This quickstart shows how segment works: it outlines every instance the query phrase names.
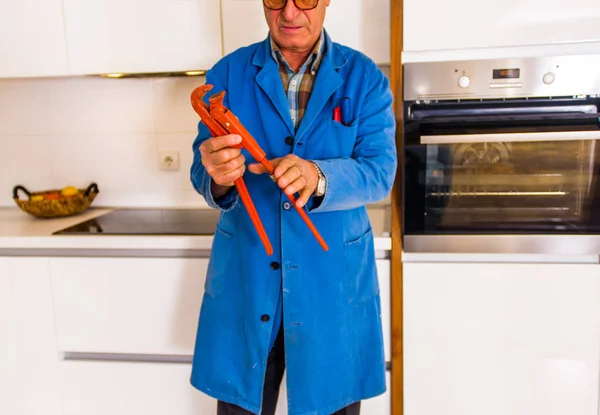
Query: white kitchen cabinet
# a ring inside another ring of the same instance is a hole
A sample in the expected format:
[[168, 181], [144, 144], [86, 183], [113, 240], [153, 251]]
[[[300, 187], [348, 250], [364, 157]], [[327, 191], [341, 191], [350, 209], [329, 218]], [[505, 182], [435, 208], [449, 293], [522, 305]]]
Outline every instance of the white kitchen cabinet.
[[189, 356], [193, 355], [199, 313], [204, 290], [205, 276], [208, 264], [208, 258], [50, 258], [50, 268], [52, 274], [58, 348], [63, 352], [108, 353]]
[[391, 60], [390, 55], [390, 0], [332, 0], [328, 8], [324, 26], [330, 35], [333, 41], [351, 47], [364, 53], [372, 59], [377, 64], [389, 64]]
[[[166, 355], [192, 355], [198, 318], [204, 289], [205, 275], [208, 265], [208, 258], [65, 258], [50, 258], [50, 266], [52, 277], [58, 347], [62, 352], [109, 353], [132, 353]], [[377, 262], [380, 290], [384, 346], [386, 361], [391, 361], [391, 329], [390, 260], [380, 258]]]
[[222, 48], [219, 0], [64, 0], [65, 27], [72, 74], [82, 74], [183, 71], [210, 68], [222, 55]]
[[69, 73], [65, 35], [62, 16], [62, 0], [1, 0], [0, 5], [0, 77], [36, 77], [65, 75]]
[[260, 0], [221, 0], [222, 6], [223, 32], [223, 46], [225, 55], [250, 44], [264, 40], [267, 36], [269, 31], [264, 15], [262, 1]]
[[544, 45], [596, 41], [600, 40], [600, 3], [596, 0], [550, 0], [542, 2], [535, 0], [510, 0], [492, 5], [488, 2], [477, 0], [438, 1], [404, 0], [404, 51], [433, 51], [530, 45]]
[[0, 257], [0, 414], [15, 415], [61, 415], [60, 393], [58, 383], [58, 361], [54, 328], [50, 278], [47, 258], [20, 258]]
[[169, 414], [186, 415], [209, 415], [216, 414], [216, 401], [192, 387], [190, 383], [191, 364], [163, 363], [75, 361], [63, 361], [60, 366], [62, 385], [62, 398], [64, 405], [64, 415], [165, 415]]
[[449, 415], [481, 414], [492, 415], [520, 414], [535, 415], [597, 415], [600, 344], [600, 266], [579, 264], [409, 263], [403, 265], [404, 325], [404, 410], [406, 415], [444, 414]]
[[[324, 25], [333, 41], [356, 49], [366, 54], [378, 64], [390, 64], [390, 7], [389, 0], [347, 0], [343, 1], [333, 0], [328, 8]], [[268, 28], [265, 19], [261, 0], [222, 0], [223, 16], [223, 38], [225, 55], [241, 47], [264, 40], [268, 34]]]

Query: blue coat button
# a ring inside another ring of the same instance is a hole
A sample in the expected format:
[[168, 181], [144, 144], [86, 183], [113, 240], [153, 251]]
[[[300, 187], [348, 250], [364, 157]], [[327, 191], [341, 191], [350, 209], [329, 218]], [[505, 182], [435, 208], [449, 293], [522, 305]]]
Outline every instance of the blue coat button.
[[290, 210], [292, 206], [290, 202], [286, 201], [285, 203], [284, 201], [283, 208], [286, 210]]

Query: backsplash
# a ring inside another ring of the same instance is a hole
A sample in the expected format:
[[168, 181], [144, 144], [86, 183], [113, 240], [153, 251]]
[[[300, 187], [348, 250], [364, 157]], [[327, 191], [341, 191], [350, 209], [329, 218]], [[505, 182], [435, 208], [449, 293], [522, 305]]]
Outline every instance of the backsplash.
[[[189, 170], [192, 160], [192, 143], [196, 136], [198, 117], [191, 107], [189, 97], [194, 88], [205, 83], [204, 77], [185, 77], [110, 79], [94, 77], [19, 79], [0, 79], [0, 206], [15, 206], [11, 196], [14, 185], [21, 184], [31, 191], [59, 188], [69, 185], [84, 188], [91, 182], [99, 184], [100, 192], [93, 206], [200, 206], [206, 206], [202, 197], [193, 190], [189, 178]], [[180, 167], [178, 171], [159, 170], [158, 153], [161, 149], [179, 151]]]
[[[177, 77], [112, 79], [95, 77], [68, 77], [66, 78], [0, 79], [0, 207], [15, 207], [12, 197], [12, 190], [18, 183], [31, 191], [44, 190], [73, 186], [84, 189], [91, 181], [98, 184], [100, 192], [94, 203], [93, 207], [206, 207], [204, 200], [192, 187], [189, 177], [189, 169], [193, 159], [192, 148], [199, 119], [190, 104], [190, 93], [205, 82], [205, 77]], [[166, 171], [159, 168], [159, 153], [162, 149], [179, 151], [180, 167], [178, 171]], [[382, 70], [389, 77], [389, 66], [382, 66]], [[381, 203], [385, 205], [391, 203], [388, 198]]]

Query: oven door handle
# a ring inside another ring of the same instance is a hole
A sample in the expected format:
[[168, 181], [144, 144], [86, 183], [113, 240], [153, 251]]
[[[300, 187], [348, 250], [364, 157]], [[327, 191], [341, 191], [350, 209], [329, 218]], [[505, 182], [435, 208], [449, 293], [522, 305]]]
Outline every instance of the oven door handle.
[[478, 134], [430, 135], [422, 135], [420, 139], [421, 144], [442, 144], [465, 143], [508, 142], [524, 142], [547, 141], [567, 141], [590, 140], [600, 140], [600, 130], [595, 131], [565, 131], [543, 132], [515, 133], [500, 133]]

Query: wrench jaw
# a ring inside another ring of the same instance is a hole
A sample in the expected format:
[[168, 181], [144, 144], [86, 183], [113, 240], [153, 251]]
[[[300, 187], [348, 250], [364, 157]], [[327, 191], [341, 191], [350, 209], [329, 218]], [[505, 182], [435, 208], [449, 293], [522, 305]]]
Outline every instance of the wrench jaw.
[[216, 107], [214, 108], [218, 108], [220, 112], [225, 112], [225, 107], [223, 103], [225, 95], [225, 91], [222, 91], [218, 93], [213, 95], [209, 98], [210, 105], [211, 103], [211, 108]]
[[209, 107], [203, 102], [204, 97], [208, 92], [212, 90], [213, 86], [214, 85], [203, 85], [193, 90], [192, 94], [191, 95], [191, 100], [192, 104], [196, 109], [197, 104], [201, 102], [202, 102], [207, 109]]
[[[231, 128], [231, 124], [228, 122], [223, 120], [222, 116], [228, 112], [228, 111], [224, 104], [225, 91], [213, 95], [209, 98], [210, 108], [210, 114], [213, 118], [218, 120], [221, 125], [223, 125], [230, 133], [232, 132], [228, 130]], [[240, 147], [239, 145], [235, 147]]]

